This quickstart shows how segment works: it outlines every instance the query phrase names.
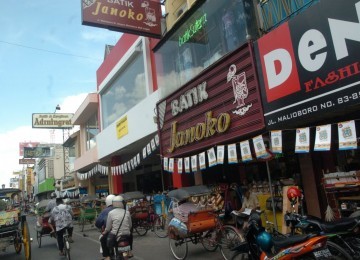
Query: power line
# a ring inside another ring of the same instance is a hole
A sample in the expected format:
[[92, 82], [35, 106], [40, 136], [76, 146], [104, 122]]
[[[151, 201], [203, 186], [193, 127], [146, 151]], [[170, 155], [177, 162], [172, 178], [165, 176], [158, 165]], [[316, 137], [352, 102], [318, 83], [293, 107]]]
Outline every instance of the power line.
[[86, 56], [78, 55], [67, 53], [60, 52], [48, 50], [40, 48], [33, 47], [21, 44], [9, 42], [1, 40], [0, 39], [0, 43], [2, 43], [10, 45], [19, 47], [24, 48], [35, 50], [43, 52], [46, 52], [61, 55], [75, 57], [88, 59], [97, 60], [102, 60], [100, 59], [94, 58]]

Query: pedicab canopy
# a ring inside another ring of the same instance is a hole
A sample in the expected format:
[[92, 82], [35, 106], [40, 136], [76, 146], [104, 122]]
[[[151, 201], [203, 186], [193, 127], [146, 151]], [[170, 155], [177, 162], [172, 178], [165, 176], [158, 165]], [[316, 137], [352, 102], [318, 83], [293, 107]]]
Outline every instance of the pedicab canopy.
[[46, 200], [41, 200], [37, 205], [37, 210], [43, 209], [44, 211], [50, 201], [52, 200], [50, 199], [44, 199]]
[[5, 189], [1, 189], [0, 192], [0, 212], [1, 210], [0, 219], [0, 228], [4, 226], [8, 226], [17, 225], [19, 221], [19, 211], [20, 210], [15, 207], [19, 206], [18, 201], [15, 200], [15, 195], [19, 194], [22, 191], [18, 189], [9, 188]]
[[140, 191], [135, 191], [131, 192], [127, 192], [119, 195], [123, 197], [124, 201], [125, 201], [137, 200], [145, 198], [145, 195]]
[[199, 185], [197, 186], [185, 187], [178, 189], [173, 190], [168, 193], [168, 197], [175, 199], [178, 201], [182, 201], [187, 199], [191, 197], [192, 196], [199, 196], [212, 193], [210, 188], [204, 185]]

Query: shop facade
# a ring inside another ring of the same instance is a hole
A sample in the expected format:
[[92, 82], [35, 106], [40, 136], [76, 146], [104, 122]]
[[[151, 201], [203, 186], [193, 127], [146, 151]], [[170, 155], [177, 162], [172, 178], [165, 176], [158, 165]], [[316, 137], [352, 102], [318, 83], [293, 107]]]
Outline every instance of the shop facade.
[[[148, 193], [163, 190], [164, 186], [162, 179], [158, 151], [157, 127], [154, 121], [155, 114], [154, 110], [158, 97], [153, 54], [151, 50], [157, 40], [124, 33], [97, 71], [99, 102], [99, 109], [100, 131], [96, 138], [99, 161], [103, 165], [108, 165], [109, 189], [110, 193], [117, 194], [124, 192], [138, 190]], [[143, 183], [149, 176], [156, 181]]]
[[298, 161], [300, 177], [308, 213], [316, 216], [323, 217], [328, 204], [334, 211], [336, 217], [345, 216], [360, 206], [356, 196], [359, 191], [359, 181], [360, 159], [358, 150], [359, 123], [357, 115], [360, 107], [360, 65], [359, 61], [360, 33], [360, 2], [355, 0], [345, 2], [334, 0], [322, 1], [308, 9], [259, 39], [255, 44], [266, 129], [269, 130], [269, 136], [281, 133], [283, 139], [282, 156], [286, 157], [291, 154]]

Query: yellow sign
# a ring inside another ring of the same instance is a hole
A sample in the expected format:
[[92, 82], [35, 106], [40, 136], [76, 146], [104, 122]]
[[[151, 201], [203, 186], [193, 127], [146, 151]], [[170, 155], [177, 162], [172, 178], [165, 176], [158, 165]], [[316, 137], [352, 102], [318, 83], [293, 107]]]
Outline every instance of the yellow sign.
[[128, 125], [127, 116], [124, 117], [118, 121], [117, 120], [116, 126], [116, 130], [118, 140], [119, 139], [128, 134]]

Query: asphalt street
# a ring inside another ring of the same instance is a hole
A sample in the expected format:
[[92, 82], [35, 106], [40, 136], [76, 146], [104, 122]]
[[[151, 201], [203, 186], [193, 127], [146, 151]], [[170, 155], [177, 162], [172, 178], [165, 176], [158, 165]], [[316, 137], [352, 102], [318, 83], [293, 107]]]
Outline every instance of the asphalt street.
[[[140, 236], [134, 233], [134, 243], [133, 248], [134, 260], [170, 260], [175, 259], [170, 250], [168, 238], [158, 238], [154, 232], [150, 231], [144, 236]], [[78, 225], [74, 225], [74, 233], [73, 238], [75, 242], [71, 246], [71, 259], [76, 260], [85, 259], [94, 260], [98, 260], [102, 258], [100, 251], [100, 244], [98, 240], [100, 234], [98, 230], [90, 224], [86, 224], [85, 229], [82, 233]], [[36, 221], [34, 216], [27, 216], [32, 239], [33, 237], [32, 248], [32, 260], [64, 259], [66, 258], [58, 256], [58, 252], [55, 239], [47, 236], [41, 238], [42, 244], [39, 249], [36, 237], [35, 225]], [[191, 243], [187, 243], [189, 247], [187, 259], [192, 260], [209, 259], [207, 260], [223, 259], [219, 250], [212, 252], [207, 252], [200, 243], [195, 245]], [[16, 254], [13, 246], [6, 248], [6, 252], [0, 252], [0, 259], [5, 260], [21, 260], [25, 259], [23, 250], [19, 255]]]

